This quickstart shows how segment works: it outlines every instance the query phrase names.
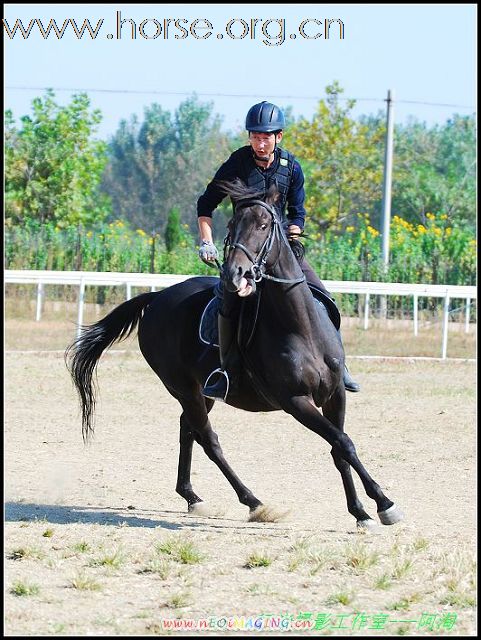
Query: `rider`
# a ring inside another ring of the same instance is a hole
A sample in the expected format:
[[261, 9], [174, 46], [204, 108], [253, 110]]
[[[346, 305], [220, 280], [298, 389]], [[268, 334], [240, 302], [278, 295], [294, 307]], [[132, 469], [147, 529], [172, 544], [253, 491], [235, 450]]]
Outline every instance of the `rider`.
[[[281, 195], [274, 206], [287, 226], [287, 235], [293, 237], [300, 235], [304, 226], [305, 215], [304, 202], [304, 176], [300, 165], [292, 154], [278, 146], [282, 139], [285, 126], [284, 113], [275, 105], [265, 101], [252, 106], [247, 113], [245, 126], [249, 136], [249, 144], [235, 151], [218, 170], [197, 203], [198, 222], [201, 243], [199, 251], [200, 259], [211, 265], [218, 257], [218, 252], [213, 242], [212, 227], [212, 213], [226, 195], [217, 184], [217, 180], [232, 181], [238, 178], [257, 191], [267, 191], [272, 182], [276, 184]], [[220, 374], [215, 384], [208, 385], [209, 377], [203, 390], [204, 397], [225, 400], [229, 389], [229, 379], [225, 370], [230, 371], [230, 390], [234, 392], [236, 373], [240, 365], [236, 336], [237, 316], [240, 299], [236, 293], [229, 292], [224, 286], [218, 320], [221, 368], [215, 372]], [[301, 267], [307, 281], [330, 296], [325, 287], [304, 258]], [[360, 390], [359, 384], [352, 379], [346, 367], [343, 378], [346, 390], [355, 392]], [[285, 210], [287, 204], [287, 216]]]

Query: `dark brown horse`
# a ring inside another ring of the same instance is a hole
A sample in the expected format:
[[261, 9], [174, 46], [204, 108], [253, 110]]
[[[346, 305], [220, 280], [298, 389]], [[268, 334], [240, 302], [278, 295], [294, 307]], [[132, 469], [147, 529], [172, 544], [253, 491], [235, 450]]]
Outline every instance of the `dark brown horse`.
[[[225, 287], [246, 299], [257, 299], [255, 328], [250, 327], [248, 343], [240, 341], [244, 366], [236, 396], [226, 399], [230, 405], [249, 411], [283, 410], [329, 443], [334, 462], [341, 475], [349, 510], [361, 528], [371, 528], [376, 523], [365, 510], [357, 495], [351, 473], [351, 468], [358, 474], [368, 496], [375, 501], [378, 515], [382, 524], [394, 524], [403, 518], [402, 513], [369, 475], [359, 459], [352, 441], [344, 431], [345, 407], [345, 391], [342, 379], [344, 352], [337, 332], [326, 311], [312, 295], [273, 206], [277, 193], [271, 189], [268, 194], [254, 193], [242, 184], [223, 185], [235, 204], [235, 213], [230, 223], [222, 275]], [[217, 278], [195, 277], [159, 292], [145, 293], [123, 303], [97, 323], [83, 328], [81, 335], [66, 351], [68, 366], [81, 400], [84, 439], [93, 431], [93, 415], [95, 404], [94, 372], [101, 354], [115, 342], [128, 336], [137, 326], [140, 349], [147, 362], [182, 407], [180, 422], [180, 450], [176, 491], [187, 501], [189, 511], [195, 511], [203, 501], [193, 490], [190, 478], [193, 441], [200, 444], [209, 458], [217, 465], [234, 489], [240, 502], [249, 508], [251, 520], [262, 519], [263, 504], [241, 481], [227, 462], [208, 417], [214, 401], [202, 396], [201, 389], [208, 375], [219, 363], [218, 350], [207, 346], [199, 338], [199, 321], [206, 304], [212, 297]]]

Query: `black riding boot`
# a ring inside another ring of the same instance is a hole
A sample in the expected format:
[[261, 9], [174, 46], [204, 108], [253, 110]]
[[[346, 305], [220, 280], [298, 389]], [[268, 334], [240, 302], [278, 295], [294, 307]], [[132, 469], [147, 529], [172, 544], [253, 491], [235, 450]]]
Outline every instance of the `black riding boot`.
[[[213, 371], [209, 376], [202, 391], [203, 395], [212, 399], [225, 401], [228, 394], [232, 395], [236, 393], [236, 385], [238, 373], [239, 359], [239, 355], [236, 338], [237, 319], [233, 320], [224, 316], [219, 311], [218, 318], [219, 340], [219, 347], [221, 367]], [[214, 383], [210, 383], [212, 376], [214, 379]], [[228, 367], [230, 374], [226, 373]]]
[[[343, 380], [346, 391], [356, 392], [360, 392], [360, 385], [356, 382], [352, 378], [346, 365], [345, 364], [343, 375]], [[342, 338], [340, 330], [337, 331], [342, 343]]]
[[343, 380], [345, 388], [347, 391], [356, 392], [360, 391], [360, 385], [356, 382], [352, 378], [346, 365], [345, 364], [343, 376]]

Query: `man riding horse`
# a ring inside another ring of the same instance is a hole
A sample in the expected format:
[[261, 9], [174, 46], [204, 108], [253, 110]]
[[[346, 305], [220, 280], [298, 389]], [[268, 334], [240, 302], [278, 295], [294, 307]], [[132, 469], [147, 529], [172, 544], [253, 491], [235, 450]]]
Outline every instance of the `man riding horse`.
[[[251, 107], [247, 114], [245, 127], [248, 132], [249, 144], [235, 151], [218, 170], [202, 196], [198, 200], [197, 207], [200, 241], [199, 257], [207, 264], [213, 264], [218, 258], [218, 252], [213, 242], [212, 227], [212, 213], [226, 196], [220, 182], [239, 179], [254, 190], [266, 192], [275, 183], [280, 196], [274, 205], [282, 221], [287, 224], [287, 233], [290, 238], [295, 238], [302, 234], [306, 214], [304, 206], [304, 177], [301, 166], [291, 153], [278, 146], [282, 139], [285, 126], [284, 113], [275, 105], [265, 101]], [[236, 332], [240, 298], [247, 295], [248, 279], [245, 290], [231, 292], [221, 285], [220, 289], [221, 305], [218, 318], [221, 369], [214, 370], [207, 380], [202, 394], [213, 399], [225, 400], [227, 393], [235, 394], [237, 374], [241, 365], [241, 360], [237, 345]], [[325, 287], [307, 261], [303, 258], [301, 267], [308, 283], [330, 297]], [[347, 390], [355, 392], [360, 390], [359, 384], [352, 379], [346, 366], [343, 377], [344, 385]], [[213, 384], [209, 384], [211, 377], [218, 377]]]

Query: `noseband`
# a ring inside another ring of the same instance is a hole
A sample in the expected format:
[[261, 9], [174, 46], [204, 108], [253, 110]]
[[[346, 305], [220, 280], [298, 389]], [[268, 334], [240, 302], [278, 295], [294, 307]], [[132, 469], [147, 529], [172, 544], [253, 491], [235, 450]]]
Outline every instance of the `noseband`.
[[266, 265], [267, 259], [273, 247], [275, 240], [284, 240], [288, 244], [280, 230], [280, 222], [273, 207], [261, 200], [255, 199], [248, 200], [242, 199], [235, 205], [235, 214], [241, 208], [249, 207], [253, 205], [257, 205], [261, 206], [269, 212], [271, 216], [271, 227], [268, 235], [256, 257], [253, 257], [250, 251], [242, 244], [238, 242], [230, 243], [230, 234], [226, 237], [224, 247], [224, 262], [225, 262], [231, 249], [237, 248], [243, 251], [252, 264], [250, 270], [253, 276], [253, 280], [257, 283], [264, 279], [282, 283], [296, 284], [306, 280], [304, 273], [302, 278], [292, 279], [285, 279], [275, 277], [266, 273]]

